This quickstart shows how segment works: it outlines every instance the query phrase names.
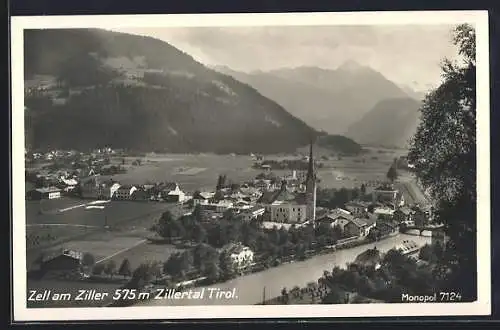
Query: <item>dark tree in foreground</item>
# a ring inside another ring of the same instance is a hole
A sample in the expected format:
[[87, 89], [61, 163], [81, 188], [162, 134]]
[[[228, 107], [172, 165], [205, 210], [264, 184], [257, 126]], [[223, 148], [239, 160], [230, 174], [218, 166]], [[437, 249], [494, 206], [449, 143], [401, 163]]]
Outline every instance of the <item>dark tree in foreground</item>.
[[131, 267], [130, 263], [128, 259], [124, 259], [120, 266], [118, 270], [118, 274], [124, 277], [132, 275], [131, 274]]
[[464, 63], [460, 64], [445, 60], [442, 66], [443, 83], [425, 97], [421, 110], [421, 122], [411, 143], [408, 159], [415, 167], [415, 173], [425, 188], [430, 188], [431, 196], [437, 201], [436, 216], [445, 224], [446, 232], [450, 239], [450, 244], [443, 259], [451, 272], [443, 282], [446, 288], [461, 291], [463, 299], [475, 300], [477, 285], [476, 272], [476, 132], [476, 83], [475, 32], [471, 26], [465, 24], [457, 27], [454, 32], [454, 42], [458, 47]]
[[387, 178], [392, 182], [393, 182], [397, 179], [398, 175], [397, 170], [394, 164], [392, 164], [387, 173]]
[[88, 267], [93, 266], [95, 263], [95, 259], [93, 255], [89, 253], [85, 253], [82, 258], [82, 265]]

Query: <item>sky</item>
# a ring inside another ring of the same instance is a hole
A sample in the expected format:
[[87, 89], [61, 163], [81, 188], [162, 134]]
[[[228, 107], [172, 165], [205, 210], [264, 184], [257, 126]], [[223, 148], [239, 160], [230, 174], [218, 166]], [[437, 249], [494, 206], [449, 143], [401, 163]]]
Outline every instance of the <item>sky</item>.
[[373, 26], [289, 26], [249, 27], [199, 27], [177, 28], [129, 28], [116, 31], [153, 37], [167, 42], [190, 55], [198, 61], [208, 66], [223, 65], [235, 70], [248, 72], [256, 70], [266, 71], [286, 67], [314, 66], [333, 70], [348, 60], [371, 67], [398, 84], [408, 86], [419, 92], [438, 85], [440, 80], [440, 64], [443, 58], [456, 59], [457, 50], [451, 41], [451, 31], [454, 27], [449, 25], [387, 26]]

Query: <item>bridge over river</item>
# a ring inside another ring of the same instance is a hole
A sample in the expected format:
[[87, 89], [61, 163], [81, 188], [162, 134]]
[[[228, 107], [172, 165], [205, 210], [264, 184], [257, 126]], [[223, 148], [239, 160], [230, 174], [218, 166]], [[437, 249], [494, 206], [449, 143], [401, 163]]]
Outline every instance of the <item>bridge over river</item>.
[[443, 229], [444, 229], [444, 224], [439, 224], [441, 225], [429, 225], [421, 227], [415, 226], [408, 226], [404, 229], [404, 233], [409, 235], [413, 235], [426, 236], [431, 237], [433, 232], [435, 231], [439, 231]]
[[[316, 282], [323, 274], [325, 270], [331, 271], [334, 266], [346, 267], [346, 263], [351, 262], [361, 253], [369, 249], [377, 248], [382, 252], [386, 252], [395, 247], [400, 246], [405, 241], [413, 241], [420, 246], [430, 243], [431, 238], [422, 236], [414, 236], [403, 234], [398, 235], [376, 242], [348, 249], [336, 251], [328, 254], [316, 256], [304, 261], [285, 264], [260, 272], [242, 276], [227, 282], [205, 287], [231, 291], [235, 289], [236, 294], [234, 299], [209, 299], [206, 293], [203, 299], [168, 299], [144, 301], [137, 305], [150, 306], [175, 306], [198, 305], [253, 305], [261, 302], [263, 297], [263, 289], [266, 288], [266, 299], [268, 299], [279, 296], [283, 287], [292, 288], [295, 286], [303, 287], [312, 281]], [[201, 290], [200, 287], [195, 290]]]

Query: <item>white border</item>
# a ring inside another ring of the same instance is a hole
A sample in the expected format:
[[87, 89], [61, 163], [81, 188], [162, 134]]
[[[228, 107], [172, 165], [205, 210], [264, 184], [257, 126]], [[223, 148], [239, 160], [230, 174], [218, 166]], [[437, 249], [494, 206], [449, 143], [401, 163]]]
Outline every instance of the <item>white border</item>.
[[[426, 12], [377, 12], [252, 14], [126, 15], [65, 16], [11, 17], [12, 110], [12, 126], [13, 212], [13, 263], [14, 321], [122, 320], [145, 319], [240, 318], [271, 318], [348, 317], [411, 316], [489, 315], [491, 311], [490, 202], [489, 89], [489, 48], [487, 11], [430, 11]], [[475, 25], [477, 42], [477, 144], [478, 236], [477, 242], [478, 264], [478, 300], [472, 303], [422, 304], [303, 305], [269, 306], [192, 306], [170, 307], [83, 308], [27, 309], [26, 304], [26, 273], [24, 151], [23, 29], [58, 28], [95, 28], [114, 29], [136, 27], [242, 26], [327, 25], [408, 25], [455, 24], [468, 23]]]

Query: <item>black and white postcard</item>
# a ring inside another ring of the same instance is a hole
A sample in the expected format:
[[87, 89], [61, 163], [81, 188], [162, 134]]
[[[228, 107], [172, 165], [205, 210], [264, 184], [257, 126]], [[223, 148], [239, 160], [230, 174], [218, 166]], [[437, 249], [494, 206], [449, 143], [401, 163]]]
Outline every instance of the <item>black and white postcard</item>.
[[12, 17], [12, 76], [13, 262], [14, 320], [29, 321], [243, 318], [269, 318], [490, 315], [489, 49], [487, 11], [421, 12], [327, 13]]

